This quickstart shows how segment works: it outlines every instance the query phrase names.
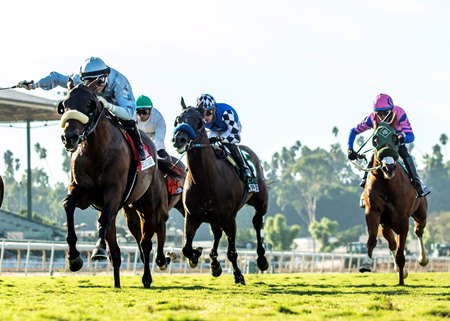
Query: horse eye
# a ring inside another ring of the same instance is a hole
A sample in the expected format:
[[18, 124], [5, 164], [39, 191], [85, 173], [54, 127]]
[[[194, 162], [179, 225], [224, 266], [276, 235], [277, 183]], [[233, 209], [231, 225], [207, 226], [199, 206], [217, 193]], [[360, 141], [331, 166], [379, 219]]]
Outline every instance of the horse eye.
[[377, 147], [379, 143], [379, 138], [378, 137], [374, 137], [373, 142], [374, 147]]

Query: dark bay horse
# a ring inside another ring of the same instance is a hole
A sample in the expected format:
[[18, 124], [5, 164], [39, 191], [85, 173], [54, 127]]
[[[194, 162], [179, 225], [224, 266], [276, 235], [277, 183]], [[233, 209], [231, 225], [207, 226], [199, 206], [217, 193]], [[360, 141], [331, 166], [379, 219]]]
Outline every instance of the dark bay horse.
[[364, 191], [365, 211], [366, 222], [368, 230], [368, 239], [367, 243], [368, 255], [364, 258], [360, 267], [360, 272], [370, 272], [373, 266], [372, 253], [377, 243], [378, 230], [381, 223], [383, 235], [387, 241], [392, 254], [399, 277], [399, 285], [403, 285], [408, 273], [405, 267], [405, 248], [407, 236], [409, 229], [409, 217], [413, 217], [415, 225], [415, 233], [420, 243], [420, 250], [418, 261], [421, 266], [427, 265], [428, 260], [422, 237], [426, 225], [427, 211], [427, 199], [423, 197], [417, 197], [416, 191], [408, 175], [401, 164], [397, 161], [398, 157], [398, 140], [395, 129], [386, 123], [380, 123], [375, 131], [373, 140], [375, 148], [374, 153], [374, 166], [368, 176]]
[[[69, 248], [68, 256], [70, 271], [77, 271], [82, 268], [83, 262], [76, 247], [77, 238], [74, 227], [74, 214], [75, 208], [85, 209], [91, 205], [99, 211], [98, 226], [99, 238], [92, 252], [92, 260], [108, 260], [107, 244], [114, 272], [114, 287], [120, 288], [120, 278], [119, 273], [121, 262], [120, 248], [117, 243], [115, 219], [120, 208], [124, 208], [130, 230], [136, 238], [144, 265], [142, 280], [144, 287], [150, 287], [152, 280], [149, 264], [153, 233], [157, 233], [158, 241], [156, 264], [163, 270], [171, 260], [164, 256], [163, 250], [165, 238], [165, 223], [168, 218], [168, 194], [163, 174], [158, 167], [158, 163], [153, 161], [153, 165], [135, 175], [136, 171], [135, 157], [121, 129], [111, 121], [111, 117], [92, 90], [94, 83], [87, 87], [81, 84], [75, 87], [69, 86], [68, 96], [58, 105], [58, 112], [62, 114], [61, 123], [63, 130], [62, 140], [66, 149], [72, 153], [70, 161], [71, 175], [71, 182], [68, 189], [68, 194], [63, 203], [67, 218], [67, 241]], [[156, 157], [156, 149], [150, 138], [143, 133], [142, 139], [152, 156]], [[127, 185], [135, 178], [134, 188], [128, 196]]]
[[1, 206], [3, 201], [4, 193], [4, 185], [2, 177], [0, 175], [0, 208]]
[[255, 214], [253, 218], [253, 225], [256, 231], [257, 241], [257, 264], [260, 270], [265, 271], [268, 267], [261, 231], [263, 227], [263, 215], [267, 212], [268, 202], [268, 193], [259, 159], [251, 149], [241, 144], [240, 148], [249, 154], [256, 169], [259, 188], [259, 193], [248, 193], [245, 188], [235, 169], [227, 160], [217, 157], [208, 139], [201, 114], [196, 108], [186, 107], [182, 98], [182, 113], [176, 118], [173, 145], [180, 154], [186, 151], [186, 159], [188, 170], [183, 195], [183, 202], [185, 210], [185, 243], [182, 251], [192, 268], [197, 266], [202, 249], [192, 247], [193, 239], [198, 228], [204, 222], [209, 223], [214, 236], [214, 242], [210, 254], [212, 275], [216, 277], [220, 276], [222, 271], [218, 258], [218, 245], [224, 231], [228, 241], [227, 257], [232, 264], [235, 283], [245, 284], [245, 280], [237, 264], [238, 255], [235, 248], [236, 226], [236, 214], [246, 204], [255, 207]]

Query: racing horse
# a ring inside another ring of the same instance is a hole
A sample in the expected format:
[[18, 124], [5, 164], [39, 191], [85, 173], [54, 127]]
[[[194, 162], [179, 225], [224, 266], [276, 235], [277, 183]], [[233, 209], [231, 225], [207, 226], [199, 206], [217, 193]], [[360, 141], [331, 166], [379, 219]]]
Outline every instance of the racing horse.
[[367, 254], [363, 259], [359, 271], [363, 272], [371, 272], [373, 266], [372, 253], [376, 246], [379, 227], [381, 224], [383, 237], [388, 241], [388, 246], [394, 258], [394, 264], [399, 276], [399, 285], [403, 285], [408, 273], [405, 267], [405, 247], [409, 226], [409, 217], [413, 216], [415, 227], [415, 233], [419, 240], [420, 248], [418, 263], [422, 266], [428, 265], [428, 259], [423, 240], [423, 235], [427, 217], [427, 199], [423, 197], [417, 197], [417, 193], [403, 164], [398, 161], [398, 151], [399, 141], [395, 129], [389, 123], [381, 122], [376, 129], [372, 140], [374, 147], [374, 167], [368, 169], [369, 173], [364, 191], [365, 213], [366, 223], [368, 231]]
[[[108, 259], [112, 262], [115, 288], [120, 288], [120, 274], [121, 256], [116, 237], [115, 219], [120, 208], [124, 208], [130, 230], [136, 239], [144, 266], [142, 282], [147, 289], [152, 282], [150, 270], [150, 254], [152, 247], [152, 237], [156, 232], [158, 240], [156, 263], [163, 271], [170, 262], [170, 258], [165, 256], [163, 252], [165, 237], [165, 223], [168, 218], [168, 195], [163, 173], [159, 170], [158, 165], [152, 158], [146, 159], [150, 164], [136, 174], [136, 155], [129, 145], [122, 129], [112, 121], [114, 117], [106, 110], [92, 89], [98, 80], [96, 80], [87, 86], [81, 84], [74, 87], [72, 83], [68, 83], [69, 91], [65, 99], [58, 104], [58, 111], [61, 115], [62, 139], [65, 149], [71, 152], [70, 164], [71, 172], [71, 182], [68, 188], [68, 194], [62, 203], [67, 216], [67, 241], [69, 248], [68, 257], [70, 271], [77, 271], [81, 269], [83, 262], [76, 247], [77, 238], [74, 226], [74, 212], [76, 207], [83, 209], [92, 206], [98, 210], [98, 240], [92, 252], [91, 260], [95, 261]], [[143, 142], [147, 147], [150, 155], [156, 155], [155, 146], [148, 136], [141, 133]], [[133, 179], [135, 180], [134, 189], [129, 188]], [[105, 250], [107, 244], [109, 253]]]
[[213, 145], [209, 141], [204, 125], [201, 111], [193, 107], [186, 107], [183, 97], [181, 101], [182, 111], [176, 118], [173, 140], [173, 145], [180, 154], [186, 152], [186, 161], [188, 169], [183, 194], [183, 203], [185, 211], [185, 224], [183, 254], [188, 260], [191, 267], [196, 267], [203, 248], [193, 248], [192, 244], [196, 231], [203, 222], [209, 223], [214, 236], [214, 243], [209, 255], [211, 259], [210, 269], [213, 276], [217, 277], [221, 275], [222, 271], [218, 258], [217, 250], [222, 233], [225, 232], [228, 242], [227, 257], [232, 264], [235, 283], [245, 284], [245, 280], [237, 264], [238, 255], [235, 246], [237, 212], [246, 204], [251, 205], [256, 210], [252, 221], [256, 232], [257, 240], [257, 265], [262, 272], [268, 269], [268, 261], [264, 255], [263, 238], [261, 231], [263, 227], [263, 217], [268, 207], [268, 193], [259, 159], [251, 149], [245, 146], [240, 146], [250, 157], [255, 166], [259, 189], [258, 193], [248, 193], [235, 168], [231, 166], [228, 160], [216, 156]]
[[2, 177], [0, 175], [0, 209], [3, 201], [4, 193], [4, 185]]

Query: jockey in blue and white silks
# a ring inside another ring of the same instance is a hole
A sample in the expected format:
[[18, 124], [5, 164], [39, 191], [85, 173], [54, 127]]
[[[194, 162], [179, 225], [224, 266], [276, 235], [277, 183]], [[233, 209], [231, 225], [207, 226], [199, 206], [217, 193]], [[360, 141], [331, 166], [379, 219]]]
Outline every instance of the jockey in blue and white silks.
[[205, 126], [208, 131], [208, 137], [212, 143], [218, 141], [220, 141], [227, 146], [240, 171], [245, 183], [246, 187], [249, 192], [258, 192], [259, 190], [258, 186], [249, 168], [243, 158], [236, 144], [240, 143], [241, 139], [240, 133], [242, 127], [236, 110], [231, 106], [224, 103], [216, 103], [215, 99], [210, 94], [202, 94], [197, 100], [197, 108], [203, 112], [203, 119], [205, 123]]

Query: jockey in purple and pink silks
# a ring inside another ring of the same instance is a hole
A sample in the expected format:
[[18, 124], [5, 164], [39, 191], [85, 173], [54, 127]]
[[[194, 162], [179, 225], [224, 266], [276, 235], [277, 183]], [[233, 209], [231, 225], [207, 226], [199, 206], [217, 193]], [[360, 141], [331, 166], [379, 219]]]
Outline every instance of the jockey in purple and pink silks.
[[[398, 134], [398, 138], [400, 143], [399, 148], [399, 154], [402, 158], [407, 169], [410, 174], [419, 197], [428, 195], [430, 192], [428, 188], [423, 184], [418, 175], [414, 162], [405, 145], [407, 143], [412, 143], [415, 137], [412, 128], [405, 112], [401, 107], [394, 105], [392, 98], [389, 95], [380, 93], [376, 98], [373, 105], [373, 112], [368, 116], [359, 124], [355, 127], [351, 129], [348, 141], [348, 157], [351, 161], [357, 159], [358, 155], [354, 150], [353, 146], [356, 136], [361, 133], [370, 129], [374, 129], [374, 125], [384, 121], [390, 120], [395, 117], [391, 124], [396, 130]], [[367, 172], [366, 171], [360, 185], [360, 186], [364, 188], [367, 176]], [[373, 157], [367, 166], [372, 167], [373, 165]]]

